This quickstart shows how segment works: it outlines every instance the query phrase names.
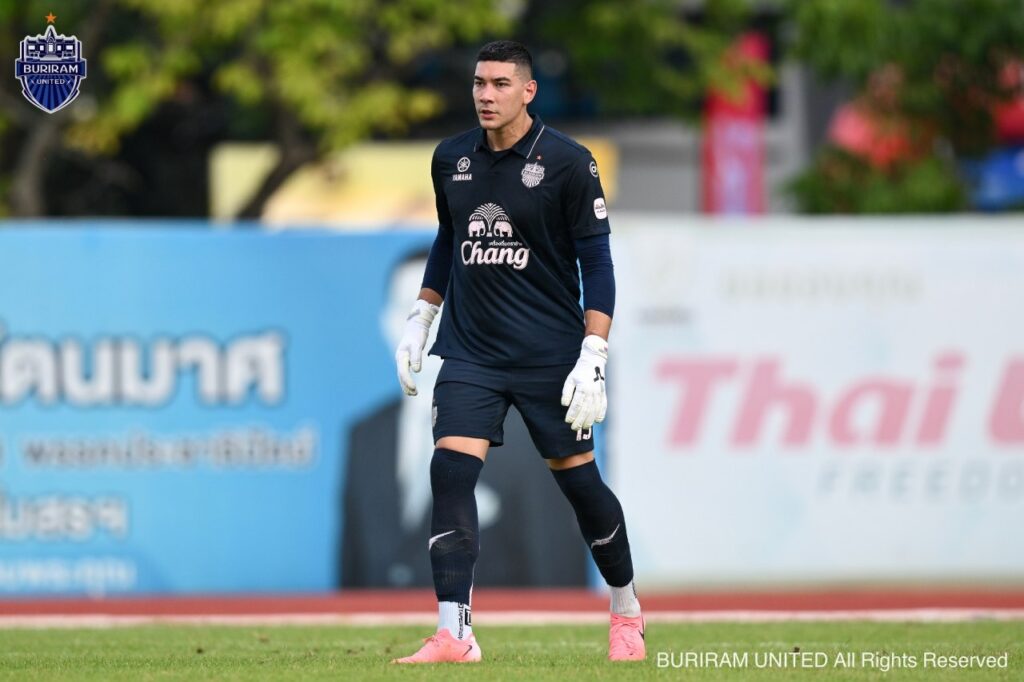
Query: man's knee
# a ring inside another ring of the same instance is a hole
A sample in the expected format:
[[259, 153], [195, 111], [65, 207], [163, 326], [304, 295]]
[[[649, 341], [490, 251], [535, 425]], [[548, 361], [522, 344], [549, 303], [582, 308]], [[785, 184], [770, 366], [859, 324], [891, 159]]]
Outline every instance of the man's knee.
[[588, 452], [561, 458], [555, 458], [546, 460], [550, 469], [554, 471], [559, 471], [573, 468], [587, 464], [595, 460], [593, 451]]
[[436, 503], [450, 496], [471, 495], [483, 466], [483, 460], [464, 452], [443, 448], [436, 448], [430, 464], [430, 474], [431, 488]]
[[489, 440], [485, 439], [461, 436], [444, 436], [435, 443], [435, 448], [448, 450], [472, 456], [481, 460], [485, 460], [490, 444]]

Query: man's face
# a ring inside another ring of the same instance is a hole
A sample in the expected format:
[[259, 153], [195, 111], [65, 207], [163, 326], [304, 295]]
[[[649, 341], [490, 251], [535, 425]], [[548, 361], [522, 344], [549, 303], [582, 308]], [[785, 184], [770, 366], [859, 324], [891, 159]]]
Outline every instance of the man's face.
[[487, 130], [496, 130], [504, 127], [517, 118], [536, 93], [536, 81], [524, 79], [524, 69], [518, 69], [514, 63], [487, 61], [477, 62], [474, 78], [473, 94], [475, 107], [481, 127]]

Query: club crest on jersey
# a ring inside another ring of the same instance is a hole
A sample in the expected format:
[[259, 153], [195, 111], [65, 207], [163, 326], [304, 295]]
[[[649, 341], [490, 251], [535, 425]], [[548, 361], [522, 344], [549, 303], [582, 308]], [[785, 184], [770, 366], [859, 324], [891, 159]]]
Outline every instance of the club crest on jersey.
[[534, 188], [541, 182], [544, 176], [545, 172], [544, 166], [537, 163], [527, 163], [523, 168], [521, 175], [522, 181], [525, 186], [529, 188]]
[[493, 203], [486, 203], [474, 210], [469, 217], [467, 229], [467, 238], [460, 246], [463, 265], [510, 265], [516, 270], [523, 270], [529, 262], [529, 248], [516, 239], [511, 220], [506, 212], [500, 205]]
[[20, 56], [16, 61], [16, 76], [22, 84], [22, 94], [31, 104], [48, 113], [54, 113], [70, 104], [78, 96], [82, 80], [86, 78], [86, 60], [81, 57], [81, 43], [76, 37], [57, 34], [54, 25], [49, 25], [43, 35], [27, 36], [20, 42]]

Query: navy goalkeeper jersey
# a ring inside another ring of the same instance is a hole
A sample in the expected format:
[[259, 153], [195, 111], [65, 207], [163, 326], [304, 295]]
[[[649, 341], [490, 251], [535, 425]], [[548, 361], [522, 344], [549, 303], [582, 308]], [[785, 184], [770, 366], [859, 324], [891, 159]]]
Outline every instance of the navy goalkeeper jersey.
[[431, 170], [439, 222], [439, 239], [451, 237], [453, 255], [451, 275], [444, 300], [444, 310], [432, 354], [490, 366], [543, 366], [576, 362], [585, 330], [574, 240], [611, 232], [596, 163], [587, 149], [533, 116], [532, 129], [511, 148], [497, 153], [488, 149], [484, 129], [478, 128], [441, 141], [434, 153]]

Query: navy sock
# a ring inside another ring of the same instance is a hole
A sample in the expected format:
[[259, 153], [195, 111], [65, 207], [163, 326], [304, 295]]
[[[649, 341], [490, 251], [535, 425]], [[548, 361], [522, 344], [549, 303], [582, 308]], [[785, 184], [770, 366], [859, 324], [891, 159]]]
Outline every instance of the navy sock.
[[436, 448], [430, 466], [431, 487], [433, 495], [431, 530], [428, 545], [436, 594], [439, 602], [456, 602], [469, 605], [475, 562], [479, 553], [479, 527], [474, 489], [483, 466], [483, 461], [474, 456], [442, 448]]
[[580, 529], [600, 572], [610, 587], [621, 587], [628, 585], [633, 578], [633, 568], [623, 512], [618, 499], [602, 480], [595, 461], [583, 465], [563, 470], [551, 470], [556, 481], [575, 511]]

